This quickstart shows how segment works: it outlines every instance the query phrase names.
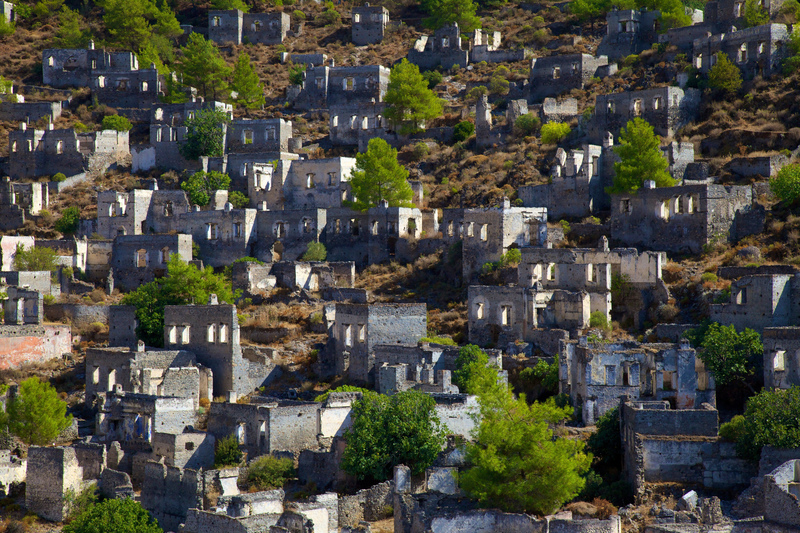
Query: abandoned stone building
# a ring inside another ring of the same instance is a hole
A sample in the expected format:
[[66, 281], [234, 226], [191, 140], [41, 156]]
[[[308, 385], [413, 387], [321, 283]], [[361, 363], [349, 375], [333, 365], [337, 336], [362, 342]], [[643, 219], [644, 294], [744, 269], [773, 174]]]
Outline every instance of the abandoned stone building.
[[763, 371], [764, 387], [768, 389], [787, 389], [800, 384], [800, 328], [795, 326], [767, 327], [763, 329], [762, 338], [764, 348], [763, 361]]
[[[609, 132], [605, 137], [603, 145], [584, 144], [581, 149], [573, 149], [568, 152], [560, 147], [557, 151], [551, 171], [551, 182], [546, 184], [518, 187], [518, 196], [526, 207], [545, 207], [551, 220], [559, 220], [563, 218], [582, 218], [610, 210], [611, 204], [607, 189], [613, 185], [614, 165], [620, 160], [614, 151], [613, 137]], [[688, 165], [694, 161], [694, 143], [674, 141], [662, 147], [665, 158], [669, 161], [668, 171], [673, 178], [680, 181], [684, 178]]]
[[339, 104], [330, 107], [329, 134], [331, 142], [338, 145], [358, 145], [360, 151], [365, 151], [369, 140], [376, 137], [392, 139], [388, 132], [389, 124], [384, 116], [387, 105], [382, 102], [359, 104]]
[[9, 133], [9, 158], [8, 171], [12, 179], [30, 178], [44, 176], [51, 176], [60, 172], [68, 176], [88, 171], [103, 172], [114, 162], [130, 154], [128, 132], [108, 130], [94, 132], [78, 133], [73, 128], [56, 130], [51, 124], [48, 130], [28, 129], [26, 123], [21, 123], [19, 129]]
[[80, 463], [75, 449], [71, 447], [42, 447], [34, 446], [28, 450], [25, 498], [25, 505], [28, 510], [50, 521], [61, 521], [66, 518], [68, 511], [68, 503], [64, 497], [67, 493], [79, 494], [83, 487], [83, 469]]
[[634, 400], [668, 401], [679, 409], [692, 409], [703, 403], [715, 405], [716, 401], [714, 382], [694, 350], [685, 340], [678, 344], [646, 344], [635, 342], [588, 343], [584, 336], [577, 340], [562, 341], [559, 360], [559, 391], [570, 396], [575, 406], [582, 406], [583, 423], [591, 425], [606, 412], [619, 405], [619, 397], [624, 397]]
[[0, 271], [0, 287], [13, 286], [22, 289], [31, 290], [46, 295], [59, 291], [52, 281], [52, 276], [50, 271]]
[[44, 209], [49, 208], [49, 188], [47, 183], [21, 183], [11, 182], [9, 177], [4, 177], [0, 183], [0, 229], [10, 231], [21, 227], [28, 216], [37, 215]]
[[388, 85], [389, 69], [380, 65], [364, 65], [360, 66], [320, 66], [308, 67], [305, 71], [302, 84], [290, 97], [296, 109], [321, 109], [328, 108], [332, 113], [334, 108], [345, 106], [360, 105], [383, 102]]
[[27, 101], [23, 95], [13, 95], [14, 101], [9, 100], [7, 96], [0, 94], [0, 120], [12, 122], [24, 122], [28, 124], [35, 123], [42, 119], [52, 123], [62, 116], [62, 112], [66, 106], [67, 102]]
[[363, 6], [354, 6], [352, 10], [352, 42], [359, 46], [377, 43], [382, 41], [389, 22], [389, 10], [382, 6], [371, 6], [367, 3]]
[[352, 381], [366, 383], [375, 383], [375, 350], [378, 345], [415, 344], [427, 334], [427, 313], [425, 304], [358, 304], [336, 303], [332, 315], [328, 317], [329, 340], [324, 350], [320, 355], [320, 369], [322, 375], [335, 375], [348, 376]]
[[204, 211], [197, 210], [179, 215], [177, 224], [188, 234], [192, 236], [192, 242], [199, 246], [200, 255], [206, 265], [214, 267], [225, 266], [237, 258], [249, 256], [253, 256], [252, 249], [257, 238], [255, 209], [233, 209], [231, 203], [226, 203], [223, 209], [208, 210]]
[[649, 249], [683, 253], [699, 253], [705, 245], [716, 240], [735, 240], [763, 230], [763, 211], [753, 207], [751, 187], [704, 184], [656, 188], [652, 182], [645, 182], [645, 186], [634, 193], [611, 194], [611, 213], [610, 220], [612, 241], [629, 246], [640, 246]]
[[432, 36], [424, 35], [418, 39], [408, 53], [408, 61], [416, 65], [422, 70], [428, 70], [440, 67], [447, 69], [457, 66], [463, 68], [469, 64], [469, 50], [462, 47], [461, 34], [457, 23], [453, 23], [435, 30]]
[[570, 54], [568, 55], [554, 55], [546, 57], [532, 59], [531, 64], [529, 85], [530, 89], [529, 99], [533, 102], [537, 102], [548, 96], [557, 96], [568, 92], [574, 89], [581, 89], [593, 78], [602, 78], [614, 74], [617, 69], [615, 63], [609, 64], [608, 57], [603, 55], [596, 57], [586, 54]]
[[589, 138], [594, 142], [602, 142], [606, 132], [610, 132], [617, 138], [621, 129], [631, 120], [638, 117], [644, 119], [653, 127], [656, 134], [665, 137], [671, 137], [683, 126], [694, 120], [700, 104], [701, 94], [698, 89], [683, 89], [673, 86], [622, 92], [596, 96], [594, 114], [589, 127]]
[[540, 208], [511, 207], [509, 199], [504, 197], [502, 205], [498, 207], [463, 209], [463, 220], [457, 221], [452, 219], [444, 220], [441, 230], [445, 240], [463, 240], [463, 279], [468, 280], [480, 271], [485, 263], [499, 261], [504, 253], [513, 247], [532, 246], [545, 246], [547, 239], [547, 210]]
[[6, 22], [12, 23], [16, 21], [16, 16], [14, 8], [14, 4], [9, 2], [3, 1], [0, 4], [0, 15], [2, 15]]
[[[732, 26], [739, 28], [746, 28], [746, 23], [744, 18], [745, 12], [745, 0], [714, 0], [707, 5], [704, 10], [705, 14], [705, 21], [711, 23], [720, 32], [725, 32], [730, 30]], [[758, 3], [761, 9], [765, 10], [770, 20], [774, 20], [779, 13], [784, 4], [784, 0], [764, 0]]]
[[498, 63], [519, 61], [529, 58], [532, 52], [528, 49], [523, 48], [507, 49], [500, 49], [501, 41], [501, 32], [497, 31], [489, 32], [480, 29], [476, 29], [470, 34], [469, 41], [469, 59], [470, 63], [479, 63], [483, 61], [490, 63]]
[[256, 44], [273, 45], [282, 43], [290, 29], [290, 14], [281, 12], [269, 13], [244, 13], [237, 9], [229, 10], [208, 10], [208, 39], [219, 44], [231, 43], [240, 44]]
[[605, 55], [612, 60], [620, 59], [633, 54], [637, 54], [652, 47], [653, 43], [657, 43], [661, 24], [661, 11], [643, 9], [639, 10], [621, 10], [613, 9], [606, 14], [607, 31], [597, 50], [597, 54]]
[[212, 372], [207, 368], [197, 365], [195, 355], [186, 350], [146, 350], [141, 343], [134, 351], [126, 347], [92, 348], [86, 352], [86, 399], [90, 404], [103, 393], [119, 390], [123, 392], [157, 396], [191, 398], [196, 409], [199, 405], [200, 399], [212, 400]]
[[717, 410], [707, 403], [687, 408], [675, 408], [667, 401], [629, 401], [620, 402], [620, 417], [623, 453], [623, 476], [633, 486], [635, 496], [642, 496], [648, 483], [679, 483], [708, 490], [740, 490], [748, 486], [751, 477], [756, 473], [753, 465], [737, 456], [734, 443], [721, 441], [718, 435], [719, 423]]
[[45, 49], [42, 53], [42, 72], [44, 84], [53, 87], [62, 88], [83, 87], [98, 88], [96, 83], [100, 75], [111, 73], [129, 74], [139, 70], [138, 58], [133, 52], [127, 51], [108, 52], [103, 49], [95, 49], [92, 41], [87, 49]]
[[800, 287], [800, 276], [793, 274], [761, 274], [745, 275], [732, 281], [730, 289], [730, 302], [710, 305], [710, 319], [721, 324], [735, 326], [740, 332], [746, 327], [760, 332], [766, 328], [776, 328], [798, 325], [800, 299], [798, 291]]
[[190, 235], [178, 234], [161, 234], [157, 235], [118, 235], [114, 240], [111, 262], [111, 270], [115, 285], [125, 291], [134, 290], [138, 287], [155, 279], [166, 275], [167, 264], [172, 254], [177, 254], [183, 261], [188, 262], [192, 260], [192, 239]]
[[[191, 206], [184, 191], [180, 190], [135, 189], [125, 193], [109, 190], [97, 192], [97, 233], [105, 239], [114, 239], [119, 236], [146, 235], [152, 233], [167, 233], [179, 230], [178, 216], [191, 212]], [[211, 204], [212, 209], [218, 207]]]
[[239, 396], [248, 394], [262, 385], [272, 370], [272, 366], [254, 351], [248, 351], [245, 358], [240, 342], [240, 329], [235, 305], [217, 303], [216, 295], [212, 295], [207, 305], [166, 306], [164, 317], [164, 346], [168, 349], [186, 350], [195, 354], [197, 362], [213, 372], [213, 396], [226, 396], [231, 393]]
[[693, 46], [694, 67], [706, 74], [716, 63], [720, 53], [725, 54], [736, 65], [740, 68], [745, 79], [751, 79], [756, 76], [768, 77], [775, 73], [781, 72], [781, 64], [789, 52], [788, 48], [789, 30], [785, 24], [767, 24], [765, 25], [713, 35], [695, 40]]

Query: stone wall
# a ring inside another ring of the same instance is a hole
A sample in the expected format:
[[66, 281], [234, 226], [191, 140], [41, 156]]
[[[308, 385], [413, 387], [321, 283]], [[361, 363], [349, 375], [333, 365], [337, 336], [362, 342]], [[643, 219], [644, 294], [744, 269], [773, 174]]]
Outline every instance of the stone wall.
[[69, 326], [39, 325], [0, 325], [0, 369], [15, 368], [23, 364], [44, 362], [71, 353], [72, 349], [72, 336]]
[[64, 303], [44, 304], [45, 318], [50, 321], [58, 322], [67, 320], [71, 326], [77, 329], [85, 328], [91, 324], [97, 322], [108, 326], [111, 306], [103, 305], [74, 304]]
[[203, 481], [196, 471], [189, 469], [184, 470], [150, 461], [146, 463], [145, 468], [144, 481], [141, 494], [141, 505], [147, 510], [158, 520], [159, 526], [165, 530], [177, 531], [180, 524], [185, 522], [189, 509], [203, 509]]
[[31, 447], [28, 451], [27, 474], [25, 506], [28, 510], [47, 520], [57, 522], [64, 520], [68, 509], [65, 498], [69, 493], [76, 497], [81, 491], [81, 484], [83, 477], [83, 472], [74, 449], [67, 447], [46, 448], [42, 447]]

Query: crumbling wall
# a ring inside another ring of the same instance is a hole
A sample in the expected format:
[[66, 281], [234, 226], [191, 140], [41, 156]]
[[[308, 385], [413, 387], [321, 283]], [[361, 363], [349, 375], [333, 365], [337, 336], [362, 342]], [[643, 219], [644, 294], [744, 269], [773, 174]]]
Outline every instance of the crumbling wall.
[[25, 505], [28, 510], [49, 521], [59, 522], [65, 520], [68, 509], [67, 497], [70, 493], [73, 497], [80, 494], [83, 472], [74, 449], [70, 447], [58, 447], [50, 448], [33, 446], [29, 448], [26, 477], [26, 488]]
[[144, 480], [141, 495], [141, 505], [151, 513], [163, 529], [177, 531], [180, 524], [185, 522], [190, 508], [203, 509], [203, 483], [196, 471], [189, 469], [184, 470], [151, 461], [145, 464]]
[[0, 369], [15, 368], [23, 364], [43, 362], [71, 353], [72, 349], [72, 336], [69, 326], [39, 325], [0, 325]]

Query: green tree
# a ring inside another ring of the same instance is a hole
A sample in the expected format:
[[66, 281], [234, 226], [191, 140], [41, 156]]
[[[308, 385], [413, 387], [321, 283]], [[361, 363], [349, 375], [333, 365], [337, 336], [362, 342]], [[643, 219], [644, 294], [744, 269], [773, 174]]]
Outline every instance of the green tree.
[[173, 72], [165, 75], [164, 91], [164, 95], [160, 97], [161, 101], [164, 103], [184, 103], [189, 99], [185, 91], [185, 87], [179, 82]]
[[259, 78], [253, 69], [250, 60], [250, 56], [245, 53], [240, 53], [234, 66], [231, 85], [231, 90], [237, 93], [234, 102], [238, 105], [247, 109], [256, 109], [262, 107], [265, 101], [264, 91]]
[[428, 85], [428, 88], [433, 89], [440, 83], [442, 82], [443, 78], [442, 74], [438, 71], [434, 70], [428, 70], [422, 73], [423, 78], [425, 79]]
[[15, 31], [16, 27], [16, 23], [6, 21], [5, 17], [0, 17], [0, 38], [10, 37]]
[[77, 231], [80, 218], [80, 209], [76, 206], [72, 206], [63, 210], [60, 218], [56, 222], [54, 226], [56, 230], [64, 234], [70, 234]]
[[113, 130], [125, 132], [132, 129], [132, 125], [130, 121], [127, 117], [119, 115], [108, 115], [103, 118], [101, 126], [102, 130]]
[[475, 130], [475, 126], [472, 122], [468, 121], [462, 121], [457, 124], [454, 128], [453, 137], [453, 142], [462, 142], [466, 140], [473, 135]]
[[283, 487], [286, 482], [294, 476], [294, 465], [292, 460], [288, 458], [280, 458], [269, 455], [265, 455], [256, 459], [248, 465], [247, 479], [248, 483], [257, 490], [262, 491], [267, 490], [271, 490]]
[[541, 122], [539, 118], [531, 113], [527, 113], [518, 117], [514, 125], [514, 129], [517, 134], [521, 136], [528, 136], [537, 133], [541, 127]]
[[425, 121], [441, 116], [443, 108], [441, 100], [428, 87], [427, 82], [420, 73], [419, 68], [404, 58], [400, 63], [394, 66], [390, 73], [385, 100], [387, 107], [385, 114], [387, 118], [398, 130], [401, 135], [407, 135], [424, 130]]
[[238, 466], [241, 462], [244, 454], [239, 447], [238, 438], [233, 434], [221, 438], [217, 443], [215, 453], [215, 462], [214, 466], [216, 469], [233, 466]]
[[412, 206], [413, 191], [407, 181], [408, 171], [397, 160], [397, 150], [392, 148], [384, 139], [374, 138], [368, 142], [368, 148], [366, 152], [357, 154], [355, 167], [352, 171], [350, 181], [351, 191], [355, 199], [347, 204], [355, 210], [362, 211], [378, 206], [381, 200], [386, 200], [391, 207], [408, 207]]
[[65, 525], [63, 529], [63, 533], [164, 533], [157, 523], [141, 505], [132, 499], [125, 498], [123, 499], [111, 499], [92, 505], [84, 512], [79, 515], [71, 522]]
[[510, 73], [509, 69], [501, 64], [495, 71], [490, 79], [489, 90], [491, 94], [500, 95], [507, 95], [510, 89], [510, 83], [508, 80]]
[[701, 344], [700, 356], [708, 370], [713, 373], [717, 385], [724, 385], [739, 380], [743, 381], [753, 373], [754, 357], [761, 357], [763, 353], [763, 347], [760, 336], [756, 331], [746, 328], [740, 334], [733, 325], [727, 326], [711, 322]]
[[552, 427], [571, 416], [572, 408], [558, 408], [553, 401], [528, 405], [523, 394], [516, 399], [506, 386], [479, 395], [481, 421], [473, 436], [473, 443], [467, 444], [466, 455], [471, 468], [459, 475], [459, 483], [465, 491], [484, 505], [501, 508], [506, 511], [549, 514], [577, 495], [585, 485], [584, 475], [590, 467], [592, 457], [584, 452], [584, 443], [578, 440], [554, 437]]
[[221, 96], [225, 96], [228, 89], [227, 81], [232, 70], [228, 67], [215, 44], [207, 40], [200, 33], [191, 33], [186, 45], [181, 48], [181, 56], [178, 62], [178, 69], [182, 75], [184, 84], [196, 88], [199, 94], [209, 99], [218, 100]]
[[211, 294], [216, 294], [220, 302], [233, 303], [239, 292], [234, 293], [230, 283], [224, 276], [215, 274], [210, 266], [202, 270], [183, 261], [177, 254], [173, 254], [168, 261], [167, 276], [139, 286], [136, 290], [125, 295], [121, 301], [123, 305], [132, 305], [136, 307], [137, 327], [137, 336], [150, 346], [157, 347], [163, 346], [164, 318], [164, 308], [168, 305], [182, 305], [194, 303], [206, 303]]
[[769, 23], [769, 13], [761, 4], [758, 0], [745, 0], [744, 13], [743, 17], [747, 28], [763, 25]]
[[72, 424], [72, 415], [67, 415], [67, 404], [60, 399], [55, 389], [47, 382], [40, 381], [38, 377], [31, 377], [21, 382], [16, 396], [9, 401], [7, 408], [9, 430], [27, 444], [32, 445], [44, 445], [51, 444], [60, 433]]
[[660, 149], [660, 139], [654, 132], [653, 127], [646, 121], [637, 117], [627, 123], [620, 133], [619, 144], [612, 148], [621, 160], [614, 165], [615, 174], [613, 184], [609, 191], [613, 193], [618, 193], [638, 190], [646, 180], [654, 180], [657, 187], [665, 187], [675, 185], [674, 181], [667, 170], [668, 162]]
[[424, 25], [429, 28], [434, 30], [456, 22], [461, 33], [468, 33], [481, 27], [481, 19], [476, 15], [477, 7], [472, 0], [428, 0], [423, 4], [430, 16], [423, 21]]
[[342, 458], [342, 469], [360, 479], [369, 479], [380, 482], [390, 478], [394, 466], [401, 464], [408, 466], [414, 475], [418, 475], [431, 465], [445, 443], [445, 433], [435, 411], [435, 402], [432, 397], [418, 391], [411, 390], [401, 392], [389, 397], [372, 392], [364, 394], [362, 399], [354, 402], [352, 408], [352, 425], [345, 433], [346, 446]]
[[323, 243], [316, 241], [312, 241], [307, 244], [307, 249], [302, 258], [303, 261], [316, 261], [318, 262], [325, 261], [327, 257], [327, 251], [325, 246]]
[[779, 448], [786, 448], [791, 449], [800, 447], [800, 387], [794, 386], [787, 390], [763, 390], [756, 395], [748, 399], [744, 415], [743, 434], [737, 444], [737, 451], [739, 455], [757, 462], [762, 448], [767, 445]]
[[306, 64], [302, 63], [294, 64], [290, 62], [288, 65], [289, 79], [290, 83], [294, 85], [302, 85], [304, 80], [304, 75], [306, 68]]
[[774, 195], [780, 200], [794, 205], [800, 198], [800, 164], [795, 163], [790, 165], [785, 166], [779, 170], [776, 176], [770, 179], [770, 188]]
[[556, 122], [549, 122], [541, 126], [541, 142], [544, 144], [556, 144], [560, 142], [572, 131], [568, 124]]
[[153, 14], [155, 6], [148, 0], [107, 0], [103, 2], [104, 14], [104, 23], [113, 43], [136, 52], [145, 47], [152, 34], [149, 19]]
[[230, 191], [228, 197], [229, 202], [232, 204], [234, 208], [241, 209], [249, 207], [249, 199], [246, 195], [239, 191]]
[[462, 393], [473, 394], [478, 394], [496, 387], [498, 382], [498, 373], [496, 368], [489, 365], [488, 357], [485, 352], [476, 345], [471, 344], [460, 348], [458, 356], [455, 363], [456, 368], [453, 374], [453, 383], [457, 385]]
[[734, 93], [739, 90], [742, 84], [742, 78], [739, 68], [731, 62], [727, 55], [723, 53], [717, 53], [717, 63], [709, 70], [708, 79], [710, 88], [718, 89], [727, 93]]
[[55, 47], [59, 48], [72, 49], [84, 48], [88, 43], [90, 39], [90, 33], [86, 30], [82, 29], [82, 16], [76, 11], [74, 11], [65, 6], [63, 6], [59, 15], [59, 27], [55, 34], [53, 43]]
[[186, 141], [180, 148], [180, 152], [186, 159], [195, 160], [202, 156], [219, 157], [223, 155], [224, 149], [223, 143], [225, 134], [224, 127], [230, 120], [228, 114], [223, 111], [207, 109], [196, 112], [194, 117], [187, 119], [185, 123], [187, 128]]
[[245, 13], [249, 12], [249, 6], [242, 0], [212, 0], [211, 5], [213, 9], [218, 10], [230, 10], [237, 9]]
[[605, 475], [619, 475], [622, 468], [622, 446], [620, 430], [619, 408], [616, 407], [608, 411], [597, 420], [595, 433], [591, 434], [587, 442], [587, 450], [593, 454], [593, 466]]
[[788, 48], [790, 53], [784, 61], [783, 66], [784, 74], [788, 76], [797, 71], [800, 66], [800, 27], [796, 26], [789, 36], [787, 43]]
[[181, 182], [180, 186], [187, 194], [191, 203], [202, 207], [208, 204], [214, 192], [218, 190], [228, 190], [230, 186], [231, 180], [228, 175], [215, 171], [198, 171], [191, 175], [185, 180]]
[[18, 244], [14, 256], [14, 268], [18, 271], [46, 271], [55, 272], [58, 268], [58, 256], [52, 248], [46, 247], [36, 247], [24, 248], [22, 244]]

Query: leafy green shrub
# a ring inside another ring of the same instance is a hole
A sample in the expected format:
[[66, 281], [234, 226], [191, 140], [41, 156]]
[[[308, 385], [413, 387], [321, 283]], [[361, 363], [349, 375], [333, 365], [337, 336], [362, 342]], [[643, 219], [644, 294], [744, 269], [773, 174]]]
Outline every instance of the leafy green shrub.
[[62, 216], [55, 224], [55, 229], [64, 234], [70, 234], [77, 231], [80, 217], [80, 212], [79, 208], [75, 206], [71, 206], [62, 211]]
[[788, 165], [779, 170], [776, 176], [770, 180], [770, 189], [777, 198], [788, 203], [793, 204], [797, 202], [800, 197], [800, 164], [794, 164]]
[[422, 73], [423, 78], [425, 79], [428, 84], [428, 88], [432, 89], [440, 83], [442, 82], [443, 78], [442, 74], [438, 71], [434, 70], [429, 70]]
[[299, 21], [303, 21], [307, 18], [304, 12], [300, 10], [294, 10], [292, 15], [294, 19]]
[[250, 485], [260, 491], [274, 489], [282, 487], [294, 474], [293, 460], [286, 458], [277, 458], [270, 455], [260, 457], [252, 462], [248, 467], [247, 480]]
[[360, 392], [362, 393], [373, 392], [369, 390], [364, 388], [348, 385], [342, 385], [336, 388], [325, 392], [326, 393], [321, 394], [314, 398], [314, 402], [322, 402], [326, 401], [328, 397], [331, 392]]
[[420, 338], [419, 342], [424, 342], [452, 346], [457, 346], [457, 344], [452, 338], [448, 337], [439, 336], [433, 335], [429, 335], [424, 337]]
[[590, 327], [595, 328], [599, 328], [605, 330], [609, 329], [609, 326], [606, 314], [601, 311], [595, 311], [590, 313], [590, 318], [589, 323]]
[[541, 120], [536, 116], [530, 113], [518, 117], [514, 125], [515, 130], [518, 135], [525, 136], [533, 135], [541, 129]]
[[320, 26], [338, 26], [341, 22], [341, 18], [332, 1], [325, 2], [326, 9], [315, 18], [315, 23]]
[[56, 298], [53, 295], [49, 294], [45, 294], [47, 295], [43, 295], [43, 303], [47, 305], [48, 305], [52, 304], [56, 302]]
[[513, 266], [518, 265], [521, 261], [522, 257], [521, 252], [518, 248], [512, 248], [505, 252], [502, 256], [500, 262], [502, 267]]
[[101, 128], [104, 130], [128, 131], [132, 129], [132, 124], [128, 118], [120, 115], [107, 115], [102, 119]]
[[469, 138], [475, 132], [475, 127], [473, 123], [469, 121], [462, 121], [457, 124], [454, 128], [453, 138], [453, 142], [462, 142]]
[[744, 415], [744, 430], [740, 439], [737, 443], [737, 452], [740, 456], [757, 461], [762, 447], [767, 445], [779, 448], [800, 448], [800, 387], [794, 386], [787, 390], [763, 390], [748, 400]]
[[717, 63], [709, 70], [708, 77], [708, 83], [711, 88], [718, 89], [728, 93], [733, 93], [739, 90], [742, 84], [741, 72], [737, 66], [731, 62], [727, 55], [720, 52], [717, 56]]
[[714, 273], [710, 272], [706, 272], [701, 275], [701, 281], [704, 283], [709, 282], [716, 283], [718, 280], [718, 276]]
[[0, 17], [0, 37], [8, 37], [14, 33], [16, 28], [15, 23], [10, 23], [6, 21], [4, 17]]
[[721, 424], [719, 428], [719, 436], [726, 441], [735, 443], [740, 441], [745, 435], [745, 419], [743, 415], [736, 415], [728, 422]]
[[59, 172], [52, 176], [52, 181], [57, 182], [62, 182], [66, 180], [67, 178], [65, 174], [60, 172]]
[[249, 207], [249, 200], [247, 196], [239, 191], [230, 191], [228, 197], [229, 202], [233, 205], [234, 208], [241, 209]]
[[750, 28], [766, 24], [769, 22], [769, 13], [761, 4], [758, 0], [746, 0], [744, 7], [744, 18], [746, 27]]
[[303, 261], [325, 261], [327, 255], [327, 251], [325, 246], [322, 242], [312, 241], [307, 244], [307, 249], [302, 258]]
[[570, 133], [571, 129], [568, 124], [556, 122], [545, 123], [541, 128], [541, 142], [544, 144], [556, 144], [561, 141]]
[[236, 466], [240, 464], [244, 453], [240, 450], [238, 440], [235, 435], [232, 434], [217, 441], [217, 445], [215, 453], [215, 468], [220, 468], [228, 466]]
[[90, 506], [62, 529], [64, 533], [94, 533], [102, 531], [121, 533], [163, 533], [163, 531], [157, 524], [148, 511], [143, 508], [139, 503], [129, 498], [110, 499]]
[[425, 142], [420, 141], [415, 145], [412, 153], [414, 160], [419, 161], [425, 157], [430, 154], [430, 149]]
[[67, 413], [67, 403], [61, 400], [55, 389], [46, 381], [40, 381], [39, 377], [31, 377], [21, 382], [16, 396], [8, 402], [7, 408], [8, 429], [27, 444], [42, 446], [52, 443], [60, 433], [72, 424], [73, 417]]
[[488, 94], [488, 89], [484, 86], [476, 86], [469, 90], [466, 95], [466, 99], [470, 101], [476, 101], [482, 96]]

